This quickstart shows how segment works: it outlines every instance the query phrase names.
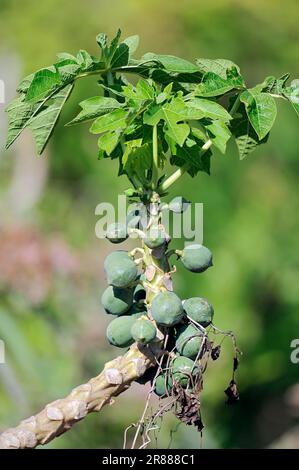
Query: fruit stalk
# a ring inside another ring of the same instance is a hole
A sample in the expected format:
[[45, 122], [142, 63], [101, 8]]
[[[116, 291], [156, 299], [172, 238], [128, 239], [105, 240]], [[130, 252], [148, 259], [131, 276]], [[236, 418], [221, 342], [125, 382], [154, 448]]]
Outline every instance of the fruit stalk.
[[73, 425], [85, 418], [90, 412], [99, 412], [107, 404], [113, 404], [113, 397], [117, 396], [129, 388], [132, 382], [143, 375], [148, 368], [156, 364], [156, 359], [161, 353], [158, 343], [148, 346], [132, 345], [126, 354], [106, 363], [103, 371], [88, 382], [77, 387], [66, 397], [50, 403], [39, 413], [21, 422], [18, 426], [6, 430], [0, 436], [0, 449], [17, 449], [34, 448], [40, 445], [44, 445], [71, 429]]

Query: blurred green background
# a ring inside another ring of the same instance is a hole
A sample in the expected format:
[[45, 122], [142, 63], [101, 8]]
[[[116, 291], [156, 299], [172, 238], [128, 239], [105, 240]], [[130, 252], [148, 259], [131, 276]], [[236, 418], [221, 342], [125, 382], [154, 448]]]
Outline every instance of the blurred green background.
[[[202, 401], [205, 428], [202, 442], [196, 431], [178, 424], [172, 416], [165, 418], [153, 447], [206, 448], [299, 447], [299, 364], [292, 364], [290, 342], [299, 336], [298, 312], [299, 308], [299, 163], [298, 118], [287, 103], [281, 101], [277, 120], [268, 143], [243, 162], [239, 161], [233, 144], [226, 156], [214, 156], [211, 177], [201, 173], [195, 180], [185, 175], [172, 193], [204, 204], [204, 242], [214, 253], [214, 268], [202, 276], [189, 275], [179, 266], [175, 287], [182, 298], [197, 295], [205, 296], [214, 304], [217, 327], [235, 330], [243, 356], [237, 377], [241, 396], [239, 404], [233, 407], [226, 406], [224, 391], [230, 378], [232, 359], [229, 347], [225, 348], [220, 359], [207, 371]], [[26, 131], [12, 150], [0, 153], [0, 338], [6, 342], [6, 365], [0, 365], [0, 430], [39, 410], [44, 404], [65, 394], [74, 386], [97, 374], [105, 361], [120, 353], [106, 344], [105, 330], [108, 321], [98, 300], [105, 286], [101, 262], [111, 246], [95, 237], [95, 206], [102, 201], [116, 202], [118, 193], [128, 186], [124, 178], [116, 178], [117, 167], [114, 163], [97, 161], [95, 139], [88, 135], [88, 127], [64, 128], [63, 124], [76, 114], [78, 101], [98, 91], [93, 79], [79, 84], [66, 109], [45, 155], [37, 159], [31, 137]], [[40, 67], [53, 63], [56, 53], [61, 51], [76, 52], [80, 47], [97, 54], [96, 34], [102, 31], [112, 36], [119, 26], [125, 36], [138, 33], [141, 37], [140, 54], [150, 51], [179, 55], [192, 60], [197, 57], [228, 58], [239, 64], [248, 84], [253, 85], [263, 80], [266, 75], [280, 75], [289, 71], [294, 78], [299, 77], [299, 10], [297, 0], [202, 0], [161, 1], [119, 0], [64, 0], [23, 1], [0, 0], [0, 78], [5, 81], [7, 103], [14, 95], [16, 86], [21, 77]], [[125, 426], [139, 419], [147, 390], [136, 384], [110, 407], [78, 424], [73, 430], [55, 441], [48, 447], [87, 448], [121, 448]], [[6, 130], [4, 105], [0, 105], [0, 143], [3, 150]]]

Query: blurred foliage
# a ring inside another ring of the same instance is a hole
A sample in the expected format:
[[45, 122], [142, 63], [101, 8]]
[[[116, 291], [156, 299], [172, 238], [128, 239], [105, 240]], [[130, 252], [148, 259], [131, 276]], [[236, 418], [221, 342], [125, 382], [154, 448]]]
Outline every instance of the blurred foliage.
[[[224, 392], [230, 377], [232, 364], [228, 345], [207, 373], [202, 400], [205, 429], [203, 441], [205, 447], [265, 447], [295, 424], [295, 416], [288, 409], [285, 393], [298, 379], [298, 366], [290, 362], [290, 341], [298, 335], [299, 283], [299, 266], [298, 119], [286, 103], [281, 103], [279, 116], [267, 145], [242, 162], [238, 162], [236, 149], [231, 145], [227, 156], [216, 156], [212, 163], [212, 176], [202, 175], [195, 180], [185, 175], [172, 193], [204, 204], [204, 242], [214, 253], [214, 268], [203, 276], [192, 277], [179, 265], [175, 288], [183, 298], [196, 295], [207, 297], [214, 304], [216, 325], [224, 329], [233, 329], [244, 353], [237, 376], [242, 399], [236, 407], [226, 407]], [[50, 146], [48, 180], [36, 204], [20, 214], [6, 203], [18, 161], [22, 156], [22, 145], [0, 155], [1, 211], [0, 234], [0, 337], [6, 341], [7, 364], [0, 366], [0, 422], [2, 428], [14, 423], [98, 372], [106, 360], [119, 352], [107, 346], [104, 337], [106, 318], [99, 305], [99, 297], [104, 287], [101, 263], [110, 249], [104, 241], [96, 240], [94, 208], [101, 201], [117, 202], [117, 194], [127, 186], [124, 178], [116, 178], [117, 164], [97, 161], [95, 139], [88, 135], [87, 128], [64, 128], [62, 124], [75, 116], [74, 104], [98, 89], [92, 80], [79, 86], [70, 101]], [[65, 0], [62, 9], [59, 0], [33, 1], [2, 0], [0, 6], [0, 54], [5, 58], [12, 54], [22, 70], [21, 75], [53, 62], [54, 54], [62, 50], [75, 51], [79, 48], [95, 51], [94, 37], [100, 30], [112, 34], [121, 26], [124, 35], [141, 34], [140, 54], [146, 51], [181, 55], [190, 59], [197, 57], [227, 57], [239, 64], [249, 84], [257, 83], [266, 75], [280, 75], [286, 72], [298, 77], [299, 32], [298, 28], [299, 10], [297, 0], [216, 0], [212, 2], [191, 0], [174, 1], [102, 0], [85, 2]], [[52, 443], [49, 447], [121, 447], [124, 428], [141, 415], [145, 391], [137, 385], [111, 407], [81, 423], [71, 432]], [[174, 435], [172, 447], [200, 447], [199, 435], [181, 425]], [[158, 445], [166, 448], [177, 422], [169, 416], [164, 422], [159, 434]], [[32, 149], [28, 159], [31, 172], [36, 170], [36, 157]], [[24, 136], [23, 148], [28, 144]]]

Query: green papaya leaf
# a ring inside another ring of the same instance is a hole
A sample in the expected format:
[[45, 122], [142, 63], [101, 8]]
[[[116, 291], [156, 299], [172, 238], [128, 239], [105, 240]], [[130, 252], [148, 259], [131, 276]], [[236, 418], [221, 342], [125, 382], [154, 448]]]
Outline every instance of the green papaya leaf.
[[129, 57], [131, 58], [133, 56], [137, 49], [139, 45], [139, 37], [138, 35], [134, 35], [124, 39], [122, 42], [128, 46], [129, 50]]
[[232, 121], [230, 126], [232, 133], [235, 138], [237, 146], [240, 159], [242, 160], [255, 150], [257, 146], [261, 144], [266, 142], [268, 138], [268, 134], [261, 140], [259, 140], [257, 135], [249, 120], [245, 111], [245, 109], [243, 109], [237, 118]]
[[90, 69], [94, 64], [93, 58], [91, 56], [88, 52], [84, 50], [80, 50], [78, 53], [77, 58], [78, 63], [80, 66], [82, 71], [86, 71]]
[[186, 103], [180, 97], [175, 98], [169, 103], [162, 105], [153, 104], [145, 113], [143, 119], [144, 124], [153, 125], [157, 125], [161, 119], [165, 121], [165, 133], [172, 139], [181, 146], [182, 146], [190, 131], [189, 126], [185, 123], [180, 123], [178, 122], [190, 119], [199, 119], [203, 117], [202, 112], [194, 108], [188, 107]]
[[35, 74], [33, 79], [28, 89], [25, 99], [27, 102], [36, 103], [49, 95], [58, 88], [62, 85], [62, 81], [58, 71], [53, 65], [52, 67], [43, 69], [39, 71]]
[[104, 151], [109, 157], [113, 151], [118, 143], [119, 139], [119, 134], [115, 132], [108, 132], [100, 137], [98, 141], [98, 145], [100, 149]]
[[111, 59], [111, 68], [115, 69], [128, 65], [129, 59], [129, 47], [126, 43], [121, 43], [117, 48], [112, 58]]
[[261, 140], [268, 134], [272, 127], [276, 118], [277, 110], [274, 98], [270, 94], [261, 92], [261, 93], [254, 92], [253, 90], [245, 90], [240, 96], [241, 102], [245, 104], [245, 108], [250, 122], [257, 134], [260, 140]]
[[225, 79], [221, 76], [213, 72], [208, 72], [202, 77], [202, 82], [195, 87], [194, 92], [195, 96], [208, 97], [214, 97], [222, 95], [234, 89], [240, 89], [244, 88], [244, 80], [235, 67], [227, 70], [227, 78]]
[[60, 61], [58, 62], [67, 60], [75, 64], [78, 64], [78, 59], [73, 55], [66, 52], [62, 52], [57, 54], [57, 57], [59, 60]]
[[18, 86], [16, 91], [21, 94], [22, 93], [26, 93], [34, 78], [35, 74], [36, 73], [33, 73], [27, 76], [22, 80]]
[[214, 101], [206, 99], [200, 98], [194, 98], [189, 101], [187, 101], [187, 105], [191, 107], [199, 110], [202, 112], [202, 116], [213, 119], [219, 119], [227, 123], [232, 118], [225, 108], [220, 105]]
[[299, 115], [299, 80], [293, 80], [290, 86], [286, 88], [283, 92], [283, 95], [289, 100], [297, 114]]
[[150, 53], [146, 53], [142, 58], [143, 61], [148, 61], [153, 60], [161, 63], [162, 65], [167, 71], [177, 73], [191, 73], [198, 72], [198, 67], [190, 62], [184, 59], [175, 56], [169, 55], [165, 55]]
[[236, 68], [239, 74], [240, 70], [238, 66], [231, 61], [226, 59], [208, 59], [200, 58], [196, 60], [196, 63], [199, 70], [204, 74], [210, 72], [212, 72], [225, 80], [227, 79], [227, 72], [229, 69]]
[[189, 126], [185, 123], [181, 123], [180, 121], [201, 119], [204, 116], [201, 110], [190, 107], [181, 97], [175, 97], [171, 102], [161, 105], [153, 104], [145, 113], [143, 119], [144, 124], [153, 125], [157, 125], [161, 119], [164, 120], [166, 125], [165, 132], [169, 137], [182, 146], [190, 131]]
[[226, 147], [227, 143], [231, 136], [231, 133], [227, 126], [224, 122], [218, 120], [214, 120], [211, 124], [206, 125], [205, 127], [208, 132], [208, 134], [213, 143], [220, 151], [223, 155], [226, 151]]
[[24, 95], [21, 95], [13, 100], [6, 109], [6, 111], [8, 114], [8, 132], [6, 144], [6, 150], [10, 147], [26, 126], [29, 120], [40, 107], [40, 103], [32, 103], [24, 101]]
[[114, 110], [122, 107], [122, 104], [115, 99], [101, 96], [94, 96], [96, 97], [89, 98], [79, 103], [79, 105], [83, 110], [71, 121], [66, 125], [72, 125], [94, 119], [97, 117], [107, 114]]
[[116, 109], [110, 113], [99, 117], [94, 121], [90, 129], [90, 133], [96, 134], [103, 133], [107, 131], [113, 131], [119, 129], [123, 129], [127, 126], [127, 122], [126, 117], [127, 119], [128, 112], [123, 109]]
[[51, 103], [34, 117], [30, 121], [28, 125], [32, 132], [37, 146], [38, 154], [42, 153], [49, 139], [58, 120], [61, 111], [63, 106], [70, 95], [73, 88], [73, 84], [70, 84], [65, 87], [57, 92], [52, 98]]
[[155, 89], [150, 82], [151, 81], [140, 79], [135, 87], [130, 83], [122, 88], [122, 92], [125, 97], [129, 103], [138, 108], [144, 101], [153, 100], [155, 99], [155, 95], [156, 93]]
[[66, 60], [62, 61], [55, 64], [56, 67], [63, 83], [68, 83], [74, 80], [75, 78], [81, 70], [81, 66], [72, 62], [73, 61]]
[[152, 165], [152, 154], [151, 145], [147, 143], [143, 144], [141, 139], [138, 139], [127, 142], [126, 145], [125, 150], [122, 157], [122, 165], [123, 169], [129, 177], [133, 178], [136, 174], [141, 181], [145, 182], [146, 180], [145, 172], [151, 169]]
[[187, 139], [185, 143], [182, 147], [178, 147], [175, 155], [171, 157], [171, 163], [181, 167], [182, 166], [186, 166], [188, 173], [193, 177], [200, 171], [207, 172], [205, 173], [210, 174], [210, 165], [211, 151], [202, 152], [201, 148], [198, 142], [192, 139]]
[[119, 44], [119, 42], [121, 35], [121, 31], [122, 30], [118, 29], [115, 36], [111, 41], [109, 49], [109, 62], [113, 58]]

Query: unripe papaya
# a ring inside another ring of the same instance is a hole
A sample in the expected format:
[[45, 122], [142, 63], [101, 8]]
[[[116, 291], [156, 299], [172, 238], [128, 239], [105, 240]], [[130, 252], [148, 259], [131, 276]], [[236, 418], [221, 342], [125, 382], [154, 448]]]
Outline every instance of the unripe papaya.
[[200, 373], [200, 369], [199, 365], [190, 359], [186, 357], [182, 356], [177, 356], [175, 360], [172, 362], [171, 367], [173, 372], [173, 376], [174, 380], [178, 382], [182, 387], [186, 387], [192, 384], [192, 377], [194, 377]]
[[179, 297], [173, 292], [161, 292], [155, 296], [152, 302], [151, 309], [153, 318], [158, 324], [166, 326], [172, 326], [180, 322], [184, 316], [184, 312], [182, 303]]
[[136, 320], [135, 318], [131, 316], [124, 315], [116, 318], [108, 325], [106, 333], [107, 338], [110, 344], [122, 348], [127, 347], [133, 344], [134, 340], [131, 333], [131, 329], [133, 325]]
[[[136, 278], [138, 273], [137, 267], [133, 259], [129, 257], [128, 252], [121, 252], [116, 252], [107, 256], [104, 262], [104, 269], [106, 274], [107, 280], [109, 284], [119, 288], [125, 288], [129, 286]], [[126, 255], [122, 254], [126, 253]]]
[[154, 229], [152, 228], [147, 232], [145, 237], [144, 240], [145, 245], [151, 249], [157, 248], [165, 244], [166, 240], [165, 232], [159, 229]]
[[142, 318], [140, 318], [132, 325], [131, 332], [132, 336], [137, 343], [147, 344], [154, 340], [156, 336], [156, 328], [155, 326], [150, 320]]
[[199, 330], [195, 328], [192, 324], [184, 325], [178, 330], [176, 344], [176, 348], [179, 353], [183, 356], [194, 359], [197, 355], [201, 347], [202, 343], [203, 336]]
[[214, 310], [212, 305], [208, 303], [206, 299], [198, 297], [194, 297], [186, 300], [183, 305], [185, 311], [187, 316], [204, 327], [206, 327], [212, 322], [214, 314]]
[[126, 259], [130, 257], [129, 256], [128, 251], [122, 250], [117, 250], [112, 252], [107, 255], [104, 261], [104, 268], [105, 270], [106, 265], [111, 263], [112, 262], [117, 262], [124, 258]]
[[121, 289], [113, 286], [108, 286], [105, 290], [102, 295], [101, 302], [107, 313], [114, 315], [121, 315], [127, 312], [133, 303], [133, 290], [129, 288], [125, 289]]
[[163, 372], [162, 374], [158, 375], [155, 381], [155, 390], [154, 388], [155, 393], [159, 396], [169, 395], [171, 393], [172, 385], [172, 381], [171, 377], [167, 377]]
[[189, 271], [197, 273], [203, 272], [212, 266], [212, 254], [210, 250], [204, 246], [196, 244], [186, 246], [179, 256], [183, 264]]
[[177, 197], [176, 197], [168, 204], [169, 210], [175, 213], [181, 213], [185, 211], [188, 207], [190, 203], [189, 201], [188, 201], [184, 198], [180, 196], [179, 196]]
[[111, 224], [107, 227], [106, 238], [111, 242], [116, 244], [125, 241], [128, 237], [127, 229], [125, 224], [119, 223], [114, 223], [112, 224]]

